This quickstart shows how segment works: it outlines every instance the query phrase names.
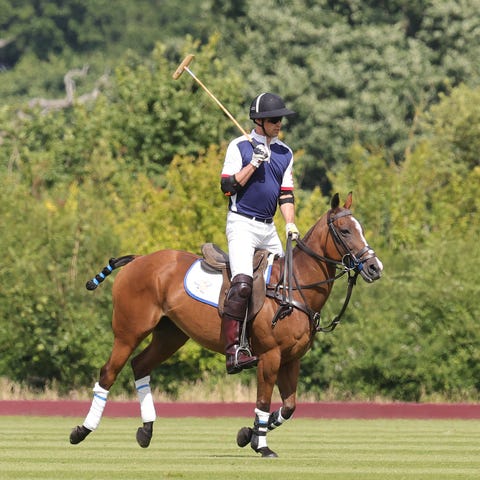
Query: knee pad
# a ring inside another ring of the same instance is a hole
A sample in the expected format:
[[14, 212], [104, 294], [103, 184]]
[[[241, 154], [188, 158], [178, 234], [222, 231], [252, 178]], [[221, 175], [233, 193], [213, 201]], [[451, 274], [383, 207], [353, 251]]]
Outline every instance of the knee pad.
[[247, 275], [243, 274], [238, 274], [232, 279], [231, 286], [229, 292], [228, 297], [233, 296], [244, 298], [249, 298], [252, 292], [253, 278]]
[[224, 313], [237, 319], [243, 321], [248, 304], [252, 291], [253, 279], [249, 275], [240, 274], [235, 276], [232, 280], [231, 286], [226, 297], [224, 305]]

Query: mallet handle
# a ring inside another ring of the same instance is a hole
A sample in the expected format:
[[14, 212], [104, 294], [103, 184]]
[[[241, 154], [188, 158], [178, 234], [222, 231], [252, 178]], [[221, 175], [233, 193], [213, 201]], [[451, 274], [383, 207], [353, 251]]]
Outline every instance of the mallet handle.
[[196, 76], [188, 67], [187, 65], [182, 68], [189, 73], [194, 79], [206, 92], [210, 96], [237, 127], [252, 145], [254, 145], [251, 137], [226, 108], [211, 92]]
[[237, 127], [252, 145], [253, 147], [257, 146], [250, 136], [242, 127], [226, 108], [223, 105], [210, 91], [196, 76], [188, 67], [194, 58], [194, 54], [188, 54], [184, 59], [173, 74], [172, 76], [175, 81], [181, 76], [184, 71], [187, 71], [190, 75], [205, 91], [217, 104], [222, 110], [230, 119]]

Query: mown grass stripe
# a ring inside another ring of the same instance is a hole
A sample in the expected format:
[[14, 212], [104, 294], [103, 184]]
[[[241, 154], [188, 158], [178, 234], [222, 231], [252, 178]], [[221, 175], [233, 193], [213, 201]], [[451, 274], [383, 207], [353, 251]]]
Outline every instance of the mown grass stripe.
[[480, 478], [480, 421], [448, 420], [316, 420], [294, 419], [268, 435], [269, 446], [281, 456], [277, 460], [261, 459], [248, 447], [241, 449], [236, 446], [235, 438], [239, 428], [250, 423], [241, 418], [205, 418], [157, 419], [152, 443], [149, 449], [138, 448], [134, 434], [141, 421], [134, 419], [103, 419], [100, 428], [79, 445], [69, 445], [69, 430], [82, 419], [38, 417], [0, 417], [0, 480], [94, 480], [192, 479], [199, 480], [271, 479], [286, 478], [293, 480], [325, 479], [332, 480], [472, 480]]

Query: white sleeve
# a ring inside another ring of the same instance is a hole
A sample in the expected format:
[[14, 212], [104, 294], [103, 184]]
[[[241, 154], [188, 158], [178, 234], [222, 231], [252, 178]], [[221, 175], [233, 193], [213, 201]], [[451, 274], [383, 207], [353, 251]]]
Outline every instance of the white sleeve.
[[281, 186], [282, 189], [291, 190], [295, 189], [294, 188], [293, 173], [293, 155], [292, 158], [287, 168], [284, 173]]
[[227, 148], [223, 168], [221, 172], [222, 176], [233, 175], [237, 173], [242, 169], [243, 165], [241, 154], [236, 141], [232, 141]]

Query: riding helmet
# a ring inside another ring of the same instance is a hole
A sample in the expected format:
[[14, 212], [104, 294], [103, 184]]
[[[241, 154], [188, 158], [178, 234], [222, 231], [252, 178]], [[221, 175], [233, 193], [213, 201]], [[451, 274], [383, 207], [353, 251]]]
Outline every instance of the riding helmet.
[[257, 119], [279, 117], [287, 116], [296, 114], [296, 112], [286, 108], [285, 104], [282, 98], [277, 95], [270, 93], [260, 93], [252, 102], [250, 108], [250, 119]]

